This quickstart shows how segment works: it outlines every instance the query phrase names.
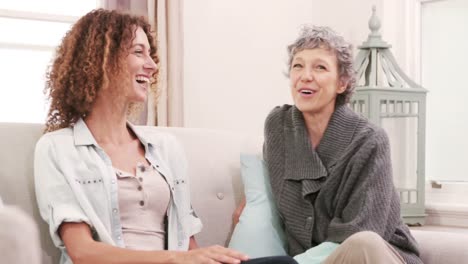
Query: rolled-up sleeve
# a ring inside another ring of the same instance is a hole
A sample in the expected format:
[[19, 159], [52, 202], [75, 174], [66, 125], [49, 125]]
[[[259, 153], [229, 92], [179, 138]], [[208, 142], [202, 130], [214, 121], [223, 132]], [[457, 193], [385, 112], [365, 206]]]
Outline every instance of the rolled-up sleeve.
[[172, 153], [169, 160], [173, 169], [178, 176], [179, 177], [183, 178], [187, 185], [187, 187], [184, 194], [179, 194], [184, 197], [182, 207], [189, 208], [188, 212], [189, 212], [188, 221], [185, 223], [189, 226], [186, 227], [189, 228], [189, 236], [192, 236], [196, 234], [201, 232], [203, 225], [200, 219], [197, 215], [193, 208], [191, 203], [190, 192], [190, 178], [188, 172], [188, 164], [186, 154], [184, 148], [176, 138], [171, 136]]
[[91, 227], [91, 223], [80, 206], [77, 200], [69, 181], [60, 169], [64, 166], [73, 166], [73, 164], [63, 164], [58, 161], [54, 144], [46, 134], [40, 139], [36, 145], [34, 160], [34, 170], [36, 197], [41, 216], [49, 225], [49, 231], [54, 244], [59, 248], [63, 248], [63, 242], [58, 233], [58, 229], [63, 222], [85, 222]]
[[190, 223], [190, 231], [189, 235], [190, 237], [198, 233], [200, 233], [203, 227], [203, 225], [201, 221], [198, 217], [193, 209], [194, 208], [191, 208], [190, 217], [189, 215]]

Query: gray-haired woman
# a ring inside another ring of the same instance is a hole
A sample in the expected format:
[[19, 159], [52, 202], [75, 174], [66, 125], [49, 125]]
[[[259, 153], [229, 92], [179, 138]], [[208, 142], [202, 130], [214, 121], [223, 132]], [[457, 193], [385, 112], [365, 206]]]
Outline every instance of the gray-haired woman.
[[343, 38], [327, 27], [304, 27], [298, 39], [288, 47], [290, 88], [294, 104], [274, 108], [266, 119], [264, 153], [277, 206], [284, 223], [290, 255], [296, 255], [327, 241], [341, 244], [326, 258], [325, 263], [421, 263], [416, 242], [408, 228], [401, 220], [399, 198], [393, 186], [389, 142], [385, 132], [351, 110], [347, 105], [355, 86], [352, 50], [351, 46]]
[[[291, 93], [295, 105], [285, 105], [274, 108], [267, 117], [265, 124], [264, 158], [266, 162], [277, 207], [285, 229], [289, 254], [293, 256], [301, 263], [306, 263], [308, 250], [327, 243], [324, 263], [421, 263], [417, 245], [408, 228], [401, 220], [399, 198], [393, 186], [389, 142], [385, 132], [354, 112], [346, 105], [351, 97], [356, 82], [353, 67], [352, 47], [343, 38], [327, 27], [304, 27], [296, 41], [288, 47], [289, 58], [288, 65]], [[336, 247], [328, 247], [331, 241]]]

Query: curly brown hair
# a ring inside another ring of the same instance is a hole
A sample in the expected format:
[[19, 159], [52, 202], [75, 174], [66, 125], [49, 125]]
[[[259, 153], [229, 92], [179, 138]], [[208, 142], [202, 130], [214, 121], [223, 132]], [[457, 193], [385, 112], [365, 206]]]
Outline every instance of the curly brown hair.
[[[58, 47], [52, 64], [48, 69], [46, 75], [46, 86], [44, 91], [51, 104], [47, 115], [45, 131], [49, 132], [62, 128], [73, 126], [79, 118], [84, 118], [89, 114], [101, 89], [107, 89], [110, 85], [114, 89], [123, 89], [122, 85], [115, 87], [116, 80], [121, 80], [127, 70], [126, 59], [137, 29], [140, 26], [146, 34], [151, 48], [150, 55], [155, 63], [159, 62], [156, 52], [155, 40], [152, 35], [150, 25], [145, 18], [103, 9], [95, 9], [79, 19], [67, 33]], [[157, 71], [152, 75], [151, 89], [156, 92]], [[120, 90], [115, 93], [119, 95]]]

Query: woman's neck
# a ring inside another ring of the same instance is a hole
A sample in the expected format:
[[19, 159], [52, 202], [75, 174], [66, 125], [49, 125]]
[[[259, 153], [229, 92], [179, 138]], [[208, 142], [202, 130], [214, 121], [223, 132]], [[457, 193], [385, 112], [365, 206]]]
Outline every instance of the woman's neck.
[[98, 99], [89, 115], [83, 119], [84, 120], [96, 141], [100, 145], [118, 145], [129, 142], [134, 137], [127, 128], [127, 106], [120, 106], [109, 101], [101, 100]]
[[311, 143], [313, 148], [316, 149], [322, 139], [324, 134], [335, 108], [333, 104], [333, 107], [328, 107], [317, 113], [303, 113], [303, 115], [307, 131], [308, 131], [309, 139]]

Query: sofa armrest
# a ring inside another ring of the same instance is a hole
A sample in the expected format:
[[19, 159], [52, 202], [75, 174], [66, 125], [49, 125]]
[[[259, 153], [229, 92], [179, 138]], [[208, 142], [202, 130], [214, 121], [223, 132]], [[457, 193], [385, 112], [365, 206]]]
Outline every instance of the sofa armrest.
[[468, 245], [468, 233], [460, 233], [425, 230], [412, 229], [411, 232], [419, 244], [420, 248], [422, 263], [431, 264], [441, 263], [448, 264], [468, 263], [468, 250], [466, 250], [466, 245]]

